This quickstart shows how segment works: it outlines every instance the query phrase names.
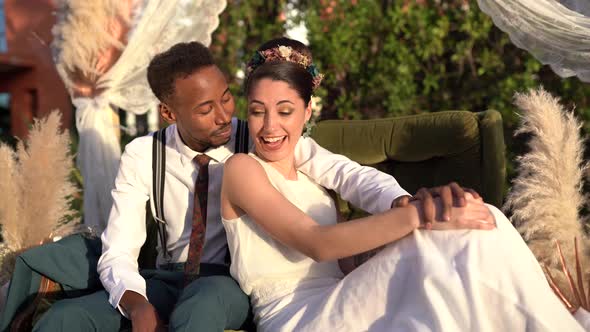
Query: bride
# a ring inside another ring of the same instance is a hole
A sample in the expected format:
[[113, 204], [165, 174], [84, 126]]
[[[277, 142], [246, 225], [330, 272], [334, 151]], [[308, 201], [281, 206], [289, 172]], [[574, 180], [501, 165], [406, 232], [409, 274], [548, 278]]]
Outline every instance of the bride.
[[[258, 331], [573, 331], [583, 330], [551, 291], [536, 260], [512, 225], [500, 211], [467, 193], [465, 207], [453, 207], [450, 220], [424, 227], [422, 206], [412, 203], [364, 218], [338, 224], [335, 203], [323, 189], [297, 170], [294, 164], [294, 147], [311, 115], [310, 97], [322, 78], [306, 55], [290, 47], [281, 46], [258, 52], [251, 64], [246, 83], [249, 129], [255, 148], [253, 155], [236, 154], [226, 162], [221, 197], [222, 217], [232, 257], [231, 273], [251, 300]], [[384, 245], [385, 249], [346, 275], [338, 263], [352, 256]]]

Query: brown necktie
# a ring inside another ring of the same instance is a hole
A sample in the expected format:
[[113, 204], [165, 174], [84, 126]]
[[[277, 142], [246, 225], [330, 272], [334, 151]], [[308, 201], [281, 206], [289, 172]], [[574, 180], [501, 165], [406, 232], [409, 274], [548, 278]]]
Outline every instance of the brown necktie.
[[199, 172], [195, 183], [194, 196], [194, 203], [191, 233], [187, 260], [185, 264], [185, 286], [197, 278], [199, 274], [199, 268], [202, 251], [205, 239], [207, 212], [208, 180], [208, 165], [211, 158], [204, 154], [200, 154], [195, 157], [195, 160], [199, 166]]

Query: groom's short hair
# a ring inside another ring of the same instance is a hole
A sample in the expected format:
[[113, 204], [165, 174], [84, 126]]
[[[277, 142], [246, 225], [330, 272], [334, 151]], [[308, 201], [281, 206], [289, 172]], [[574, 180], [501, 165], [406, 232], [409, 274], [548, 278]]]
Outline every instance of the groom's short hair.
[[166, 51], [157, 55], [151, 60], [147, 69], [147, 77], [150, 88], [156, 97], [162, 102], [166, 102], [174, 93], [176, 79], [181, 78], [185, 78], [200, 69], [208, 66], [215, 65], [213, 58], [208, 48], [199, 42], [194, 41], [192, 42], [185, 42], [176, 44]]

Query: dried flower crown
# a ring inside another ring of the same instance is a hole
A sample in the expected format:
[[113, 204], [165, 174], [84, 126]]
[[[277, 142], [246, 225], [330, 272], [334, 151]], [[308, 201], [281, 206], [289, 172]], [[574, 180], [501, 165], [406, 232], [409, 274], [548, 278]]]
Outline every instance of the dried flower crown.
[[319, 86], [324, 76], [311, 61], [308, 57], [288, 46], [279, 46], [261, 51], [257, 51], [247, 65], [247, 74], [249, 75], [257, 68], [266, 62], [281, 61], [293, 62], [301, 66], [311, 74], [313, 79], [312, 84], [314, 91]]

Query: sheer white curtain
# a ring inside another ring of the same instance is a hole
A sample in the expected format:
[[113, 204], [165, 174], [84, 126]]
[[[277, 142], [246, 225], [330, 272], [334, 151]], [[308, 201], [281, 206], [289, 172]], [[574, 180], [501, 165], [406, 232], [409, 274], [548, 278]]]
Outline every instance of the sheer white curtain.
[[[150, 90], [147, 82], [146, 69], [152, 57], [179, 42], [197, 40], [209, 46], [212, 33], [219, 23], [219, 15], [226, 6], [226, 1], [218, 0], [145, 0], [137, 7], [129, 34], [118, 59], [93, 82], [94, 96], [80, 97], [73, 93], [73, 103], [76, 107], [76, 124], [80, 139], [78, 149], [77, 161], [84, 180], [84, 223], [98, 232], [103, 231], [112, 204], [111, 191], [118, 168], [121, 153], [118, 135], [119, 126], [113, 113], [118, 108], [141, 115], [157, 105], [157, 100]], [[56, 65], [69, 90], [74, 91], [76, 87], [70, 78], [71, 70], [60, 59], [60, 44], [56, 48]], [[57, 28], [55, 33], [59, 34], [61, 30]]]
[[586, 16], [590, 16], [590, 0], [559, 0], [559, 2], [568, 8]]
[[479, 8], [492, 18], [495, 25], [508, 34], [515, 45], [528, 51], [544, 64], [550, 65], [553, 70], [562, 77], [577, 76], [584, 82], [590, 82], [590, 0], [478, 0]]

